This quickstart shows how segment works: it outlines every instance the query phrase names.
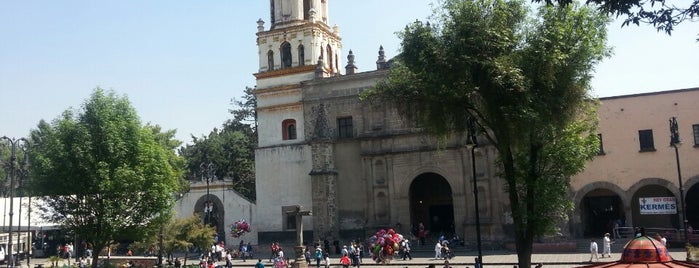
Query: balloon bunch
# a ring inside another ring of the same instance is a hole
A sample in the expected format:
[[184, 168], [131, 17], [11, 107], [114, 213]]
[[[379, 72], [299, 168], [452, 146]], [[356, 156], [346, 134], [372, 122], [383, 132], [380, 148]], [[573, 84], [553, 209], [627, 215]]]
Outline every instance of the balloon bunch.
[[372, 259], [378, 263], [389, 263], [392, 259], [395, 252], [399, 250], [400, 243], [403, 239], [403, 235], [397, 233], [392, 229], [385, 230], [381, 229], [369, 238], [370, 245], [370, 249], [372, 253]]
[[250, 225], [244, 220], [240, 220], [235, 222], [231, 225], [231, 235], [235, 238], [237, 238], [243, 235], [247, 232], [250, 232]]

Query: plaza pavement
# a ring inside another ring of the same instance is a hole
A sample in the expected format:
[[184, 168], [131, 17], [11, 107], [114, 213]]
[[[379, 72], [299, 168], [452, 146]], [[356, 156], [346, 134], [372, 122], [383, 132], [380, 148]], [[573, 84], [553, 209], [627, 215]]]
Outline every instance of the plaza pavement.
[[[589, 264], [590, 254], [586, 252], [574, 252], [570, 253], [536, 253], [532, 255], [532, 267], [538, 263], [542, 263], [543, 267], [562, 268], [578, 267]], [[422, 251], [414, 252], [412, 260], [393, 259], [389, 264], [376, 264], [369, 258], [364, 258], [363, 262], [361, 266], [376, 268], [384, 267], [388, 268], [417, 267], [426, 267], [431, 264], [434, 264], [436, 268], [444, 267], [444, 260], [435, 260], [432, 252]], [[514, 252], [508, 251], [483, 251], [483, 267], [502, 268], [513, 268], [517, 261], [517, 256]], [[474, 250], [466, 252], [457, 252], [455, 257], [449, 260], [451, 266], [455, 268], [474, 267], [474, 260], [477, 254]], [[669, 251], [672, 257], [677, 260], [686, 260], [686, 252], [682, 249], [671, 248]], [[253, 267], [257, 261], [257, 257], [244, 262], [237, 258], [233, 262], [234, 267]], [[30, 261], [31, 268], [36, 268], [40, 263], [46, 268], [50, 267], [50, 260], [43, 258], [35, 258]], [[597, 261], [593, 259], [593, 262], [611, 262], [620, 260], [620, 252], [612, 253], [612, 258], [601, 258]], [[342, 267], [337, 256], [331, 257], [331, 267], [335, 268]], [[262, 260], [266, 267], [273, 268], [272, 264], [269, 260], [268, 256], [263, 256]], [[27, 268], [26, 260], [23, 260], [21, 267]], [[193, 264], [198, 261], [190, 259], [187, 264]], [[63, 261], [58, 264], [60, 268], [67, 262]], [[220, 265], [225, 265], [225, 263], [217, 263]], [[309, 267], [315, 267], [315, 264]]]

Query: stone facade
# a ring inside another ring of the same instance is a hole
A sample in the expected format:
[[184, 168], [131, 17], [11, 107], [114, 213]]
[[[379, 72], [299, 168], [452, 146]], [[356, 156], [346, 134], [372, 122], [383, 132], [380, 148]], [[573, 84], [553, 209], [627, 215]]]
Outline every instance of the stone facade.
[[[686, 211], [689, 225], [699, 226], [699, 166], [696, 161], [699, 157], [699, 88], [684, 89], [604, 98], [600, 98], [599, 117], [599, 131], [602, 143], [602, 153], [587, 165], [585, 170], [573, 178], [571, 182], [573, 200], [576, 205], [576, 211], [572, 214], [570, 228], [575, 236], [587, 236], [611, 230], [608, 225], [614, 226], [614, 220], [618, 220], [622, 227], [641, 226], [666, 229], [671, 233], [676, 233], [678, 228], [684, 228], [680, 216], [682, 212], [677, 162], [679, 160]], [[678, 214], [643, 214], [639, 208], [639, 201], [651, 197], [675, 197]], [[679, 146], [676, 155], [674, 148], [670, 146], [670, 134], [669, 121], [670, 117], [676, 117], [679, 124], [679, 133], [683, 144]]]
[[[260, 58], [255, 94], [258, 100], [259, 146], [256, 150], [256, 169], [257, 195], [254, 228], [260, 243], [293, 238], [294, 226], [283, 209], [297, 205], [312, 210], [313, 216], [303, 218], [308, 240], [346, 240], [367, 236], [379, 228], [391, 227], [408, 236], [413, 226], [423, 222], [435, 235], [455, 233], [469, 241], [475, 240], [475, 211], [479, 211], [483, 241], [512, 240], [512, 223], [503, 180], [497, 176], [496, 151], [483, 140], [474, 152], [475, 168], [464, 135], [458, 133], [444, 141], [425, 135], [418, 124], [402, 117], [389, 104], [360, 99], [359, 95], [384, 78], [391, 62], [379, 47], [376, 70], [357, 72], [350, 50], [345, 75], [341, 74], [339, 59], [341, 45], [338, 29], [328, 27], [327, 1], [275, 1], [271, 27], [265, 31], [264, 22], [259, 21], [257, 38]], [[603, 152], [591, 162], [583, 173], [571, 179], [571, 196], [576, 206], [567, 225], [563, 222], [561, 235], [567, 237], [596, 237], [613, 230], [615, 223], [624, 226], [640, 225], [671, 229], [683, 228], [677, 214], [646, 215], [639, 211], [639, 200], [651, 197], [680, 197], [674, 153], [669, 147], [657, 146], [655, 150], [638, 150], [640, 130], [652, 130], [659, 144], [667, 144], [667, 119], [676, 115], [682, 123], [681, 135], [686, 139], [696, 139], [679, 149], [689, 224], [699, 224], [699, 197], [699, 169], [694, 160], [699, 158], [699, 88], [601, 99], [599, 113]], [[279, 3], [292, 6], [284, 21], [279, 19]], [[474, 168], [479, 195], [478, 208], [474, 206], [474, 185], [472, 175]], [[309, 15], [318, 9], [323, 10], [322, 21]], [[305, 49], [289, 51], [286, 42]]]
[[[210, 222], [212, 226], [215, 226], [220, 240], [225, 241], [226, 245], [233, 245], [239, 243], [241, 239], [257, 245], [257, 238], [256, 234], [246, 234], [237, 240], [230, 235], [230, 226], [235, 222], [241, 220], [245, 220], [249, 222], [256, 222], [256, 205], [233, 189], [231, 181], [219, 180], [208, 183], [201, 181], [195, 181], [191, 182], [189, 191], [178, 197], [174, 207], [175, 217], [184, 218], [196, 215], [202, 218], [202, 222]], [[205, 205], [207, 201], [213, 203], [213, 210], [209, 213], [205, 212]]]

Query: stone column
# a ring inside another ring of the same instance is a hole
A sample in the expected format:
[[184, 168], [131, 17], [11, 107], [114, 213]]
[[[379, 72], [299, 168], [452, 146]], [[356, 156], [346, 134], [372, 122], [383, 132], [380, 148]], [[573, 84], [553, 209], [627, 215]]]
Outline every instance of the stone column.
[[290, 215], [294, 215], [296, 223], [296, 238], [297, 242], [294, 248], [296, 255], [295, 262], [294, 260], [293, 267], [296, 268], [307, 268], [308, 266], [306, 261], [305, 261], [303, 241], [303, 216], [311, 216], [311, 211], [306, 210], [302, 210], [303, 208], [299, 205], [297, 205], [294, 211], [287, 213]]

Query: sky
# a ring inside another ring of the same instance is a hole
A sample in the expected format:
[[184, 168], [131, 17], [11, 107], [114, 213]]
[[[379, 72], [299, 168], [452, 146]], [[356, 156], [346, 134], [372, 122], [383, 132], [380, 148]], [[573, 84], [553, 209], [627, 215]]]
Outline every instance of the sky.
[[[57, 1], [1, 0], [0, 5], [0, 136], [25, 137], [41, 120], [52, 121], [67, 109], [79, 109], [97, 86], [128, 97], [144, 123], [157, 124], [166, 129], [177, 129], [177, 139], [191, 144], [191, 137], [206, 135], [230, 117], [231, 98], [241, 99], [244, 89], [255, 85], [254, 74], [258, 69], [258, 50], [255, 43], [258, 19], [266, 20], [265, 28], [269, 29], [269, 0], [148, 1], [125, 0], [115, 1], [69, 0]], [[592, 82], [594, 96], [605, 97], [686, 88], [699, 87], [699, 43], [695, 41], [699, 32], [699, 22], [680, 24], [671, 37], [648, 26], [621, 27], [618, 21], [609, 25], [609, 43], [614, 49], [614, 55], [597, 66], [595, 78]], [[355, 54], [358, 71], [374, 70], [379, 46], [383, 46], [389, 58], [398, 54], [400, 41], [396, 34], [410, 22], [427, 19], [432, 9], [428, 0], [329, 0], [330, 25], [338, 25], [343, 44], [342, 53], [343, 67], [349, 50]]]

